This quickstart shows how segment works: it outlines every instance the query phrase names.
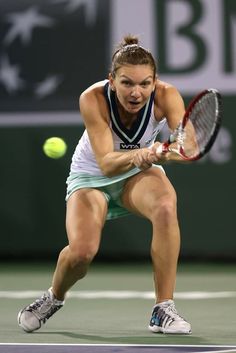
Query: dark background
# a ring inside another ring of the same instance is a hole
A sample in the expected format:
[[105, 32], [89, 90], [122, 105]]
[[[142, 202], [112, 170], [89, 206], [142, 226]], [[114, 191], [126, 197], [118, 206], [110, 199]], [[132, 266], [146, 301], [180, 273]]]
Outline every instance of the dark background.
[[[78, 108], [78, 97], [87, 86], [106, 77], [109, 70], [111, 49], [109, 33], [111, 24], [110, 11], [111, 1], [105, 0], [96, 1], [96, 19], [88, 17], [86, 1], [77, 7], [76, 11], [66, 12], [66, 2], [34, 1], [34, 6], [43, 15], [54, 21], [51, 27], [34, 27], [30, 41], [26, 43], [18, 33], [10, 42], [5, 41], [12, 24], [10, 14], [26, 11], [33, 5], [30, 1], [6, 1], [0, 1], [0, 63], [3, 68], [3, 58], [7, 58], [10, 65], [18, 68], [19, 78], [23, 83], [14, 88], [7, 88], [0, 76], [0, 158], [1, 162], [0, 185], [0, 226], [1, 238], [0, 255], [2, 259], [24, 258], [34, 259], [54, 258], [67, 241], [64, 227], [66, 179], [68, 175], [72, 154], [83, 131]], [[215, 146], [205, 160], [187, 165], [170, 164], [164, 167], [178, 194], [179, 217], [182, 234], [181, 258], [236, 260], [236, 217], [234, 200], [236, 188], [234, 153], [235, 149], [234, 139], [236, 126], [235, 119], [235, 94], [223, 93], [223, 126]], [[98, 259], [146, 259], [149, 255], [149, 245], [151, 238], [151, 226], [146, 220], [134, 216], [106, 222]], [[56, 160], [49, 159], [42, 153], [42, 146], [45, 139], [52, 136], [59, 136], [64, 138], [68, 145], [67, 153], [63, 158]], [[58, 75], [60, 83], [54, 91], [44, 96], [37, 95], [37, 86], [50, 75]], [[71, 121], [71, 113], [78, 113], [78, 120]], [[184, 94], [186, 105], [193, 95]], [[64, 114], [59, 123], [56, 117], [57, 113]], [[43, 121], [36, 114], [43, 113]]]

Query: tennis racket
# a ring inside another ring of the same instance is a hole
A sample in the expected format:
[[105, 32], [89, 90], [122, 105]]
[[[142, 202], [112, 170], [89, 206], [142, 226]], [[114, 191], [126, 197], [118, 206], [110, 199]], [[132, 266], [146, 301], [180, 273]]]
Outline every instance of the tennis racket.
[[177, 127], [169, 137], [167, 141], [159, 145], [156, 151], [158, 153], [174, 152], [181, 156], [185, 160], [193, 161], [202, 158], [211, 148], [216, 138], [221, 125], [222, 113], [221, 106], [222, 108], [222, 99], [220, 93], [215, 89], [206, 89], [197, 95], [190, 103], [183, 118]]

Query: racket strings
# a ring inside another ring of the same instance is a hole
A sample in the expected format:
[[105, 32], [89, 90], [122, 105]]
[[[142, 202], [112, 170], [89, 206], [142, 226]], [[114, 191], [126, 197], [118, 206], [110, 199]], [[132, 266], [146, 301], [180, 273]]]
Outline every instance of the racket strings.
[[185, 130], [183, 129], [181, 125], [178, 128], [178, 132], [176, 140], [178, 145], [182, 147], [184, 146], [184, 144], [186, 136]]
[[189, 157], [193, 157], [193, 156], [203, 152], [210, 140], [213, 132], [215, 128], [216, 119], [216, 115], [218, 110], [218, 101], [213, 93], [210, 93], [203, 96], [194, 106], [190, 114], [189, 119], [186, 125], [185, 130], [189, 133], [186, 133], [187, 139], [185, 136], [184, 144], [184, 148], [185, 154]]

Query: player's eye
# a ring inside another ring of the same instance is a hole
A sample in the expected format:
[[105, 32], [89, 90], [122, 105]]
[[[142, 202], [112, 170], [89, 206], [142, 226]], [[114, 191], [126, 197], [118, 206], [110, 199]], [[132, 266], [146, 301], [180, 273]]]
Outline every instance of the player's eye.
[[122, 80], [121, 83], [122, 84], [128, 87], [132, 86], [132, 83], [130, 81], [126, 80]]
[[141, 86], [145, 88], [150, 86], [151, 85], [151, 81], [145, 81], [141, 83]]

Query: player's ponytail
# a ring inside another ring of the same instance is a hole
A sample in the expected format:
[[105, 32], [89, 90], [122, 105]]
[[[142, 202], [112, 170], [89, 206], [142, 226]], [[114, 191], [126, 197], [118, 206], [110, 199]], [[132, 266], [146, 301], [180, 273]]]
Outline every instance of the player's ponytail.
[[157, 69], [156, 68], [156, 64], [154, 59], [150, 51], [146, 49], [139, 44], [139, 40], [137, 36], [131, 35], [125, 35], [121, 43], [119, 43], [112, 57], [111, 73], [114, 78], [117, 70], [122, 66], [127, 64], [136, 65], [150, 65], [153, 70], [153, 77], [155, 77]]

